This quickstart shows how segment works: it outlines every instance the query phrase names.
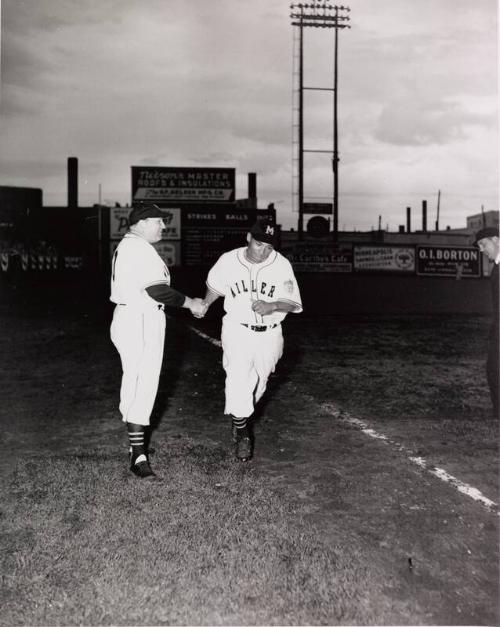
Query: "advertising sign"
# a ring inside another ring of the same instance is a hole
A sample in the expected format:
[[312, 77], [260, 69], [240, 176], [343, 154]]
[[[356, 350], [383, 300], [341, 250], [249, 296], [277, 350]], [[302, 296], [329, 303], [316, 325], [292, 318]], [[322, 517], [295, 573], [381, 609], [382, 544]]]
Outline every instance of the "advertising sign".
[[353, 258], [352, 245], [348, 244], [344, 244], [335, 246], [331, 243], [304, 243], [296, 242], [282, 248], [280, 252], [289, 260], [296, 272], [323, 272], [346, 273], [352, 272], [353, 264]]
[[177, 208], [173, 209], [161, 209], [165, 215], [164, 222], [165, 227], [162, 233], [162, 241], [167, 240], [177, 240], [181, 239], [181, 209]]
[[436, 246], [423, 245], [417, 247], [417, 274], [428, 276], [446, 276], [458, 278], [481, 277], [481, 254], [478, 248], [472, 247]]
[[164, 261], [167, 267], [177, 266], [181, 265], [181, 241], [163, 241], [154, 244], [154, 246], [160, 256]]
[[121, 239], [128, 229], [129, 225], [128, 220], [128, 216], [131, 210], [131, 207], [123, 208], [115, 208], [110, 208], [110, 239]]
[[156, 202], [179, 201], [202, 202], [206, 201], [215, 202], [235, 202], [235, 168], [183, 167], [168, 167], [132, 166], [132, 201], [151, 201]]
[[[110, 239], [121, 239], [127, 231], [129, 227], [128, 218], [131, 208], [120, 208], [110, 208]], [[178, 207], [174, 209], [164, 209], [162, 210], [165, 215], [164, 221], [165, 227], [162, 234], [162, 240], [177, 240], [181, 239], [181, 211]]]
[[414, 247], [410, 247], [377, 245], [355, 245], [354, 250], [354, 271], [381, 271], [411, 273], [415, 273], [415, 251]]

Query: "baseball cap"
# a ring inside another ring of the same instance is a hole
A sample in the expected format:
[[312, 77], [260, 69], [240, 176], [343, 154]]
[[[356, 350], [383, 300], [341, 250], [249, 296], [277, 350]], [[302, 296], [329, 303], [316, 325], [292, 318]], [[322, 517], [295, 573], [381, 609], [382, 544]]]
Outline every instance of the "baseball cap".
[[495, 237], [499, 237], [499, 231], [498, 227], [486, 227], [476, 232], [474, 243], [476, 246], [481, 239]]
[[141, 220], [149, 218], [165, 218], [165, 214], [156, 204], [152, 203], [139, 203], [134, 205], [132, 210], [129, 215], [129, 225], [135, 224]]
[[276, 225], [272, 221], [268, 220], [264, 220], [260, 221], [257, 221], [251, 228], [250, 232], [253, 238], [261, 242], [270, 244], [274, 247], [276, 247], [278, 242], [278, 229]]

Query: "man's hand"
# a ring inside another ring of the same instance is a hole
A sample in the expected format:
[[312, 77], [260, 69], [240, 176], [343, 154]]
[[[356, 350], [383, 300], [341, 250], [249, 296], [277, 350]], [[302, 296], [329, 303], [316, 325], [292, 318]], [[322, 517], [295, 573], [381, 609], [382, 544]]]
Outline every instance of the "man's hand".
[[273, 313], [276, 309], [275, 303], [271, 302], [266, 302], [261, 300], [257, 300], [252, 303], [252, 310], [259, 314], [263, 316]]
[[192, 298], [189, 308], [194, 317], [201, 319], [205, 316], [207, 309], [208, 311], [208, 306], [206, 302], [200, 298]]

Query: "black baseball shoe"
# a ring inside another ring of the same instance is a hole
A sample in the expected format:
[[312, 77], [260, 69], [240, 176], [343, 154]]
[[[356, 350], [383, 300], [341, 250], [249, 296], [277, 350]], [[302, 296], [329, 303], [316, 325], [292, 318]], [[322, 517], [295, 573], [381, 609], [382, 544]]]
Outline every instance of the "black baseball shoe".
[[[147, 454], [148, 456], [152, 456], [156, 453], [156, 449], [153, 447], [151, 447], [147, 449]], [[128, 456], [131, 461], [133, 454], [132, 447], [129, 447], [128, 450]]]
[[140, 460], [132, 463], [130, 469], [134, 474], [140, 478], [145, 478], [149, 477], [156, 476], [151, 467], [145, 455], [141, 455], [136, 459]]
[[249, 461], [252, 457], [252, 444], [250, 436], [247, 428], [243, 429], [236, 429], [236, 435], [235, 433], [236, 442], [235, 446], [236, 450], [236, 456], [240, 461], [244, 462]]

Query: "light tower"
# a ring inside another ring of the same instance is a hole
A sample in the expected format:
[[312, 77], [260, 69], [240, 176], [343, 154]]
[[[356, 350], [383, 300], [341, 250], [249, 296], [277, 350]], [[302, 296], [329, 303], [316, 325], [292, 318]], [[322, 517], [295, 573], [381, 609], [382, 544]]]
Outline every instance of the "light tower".
[[[303, 239], [304, 191], [304, 152], [324, 152], [332, 154], [333, 188], [333, 238], [337, 241], [338, 229], [338, 164], [339, 160], [338, 149], [338, 123], [337, 119], [338, 103], [338, 30], [344, 28], [351, 28], [348, 23], [350, 8], [346, 6], [331, 5], [328, 0], [322, 2], [315, 2], [308, 4], [290, 4], [291, 12], [292, 26], [298, 27], [298, 65], [298, 122], [295, 126], [297, 131], [297, 151], [297, 190], [292, 192], [298, 196], [298, 227], [299, 239]], [[304, 41], [303, 32], [305, 27], [320, 28], [334, 28], [334, 36], [333, 87], [306, 87], [303, 83], [303, 71]], [[333, 92], [333, 150], [324, 150], [304, 149], [304, 135], [303, 94], [305, 90], [316, 90]]]

